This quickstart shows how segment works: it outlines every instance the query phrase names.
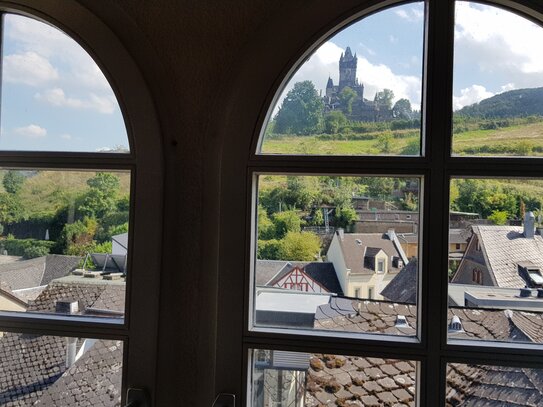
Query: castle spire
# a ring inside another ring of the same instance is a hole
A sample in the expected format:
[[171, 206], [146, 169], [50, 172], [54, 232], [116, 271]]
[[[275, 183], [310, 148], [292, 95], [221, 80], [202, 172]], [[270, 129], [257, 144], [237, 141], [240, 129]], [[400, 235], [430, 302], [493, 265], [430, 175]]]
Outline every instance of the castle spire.
[[352, 59], [353, 57], [351, 50], [349, 46], [347, 46], [345, 53], [345, 58]]
[[333, 86], [333, 81], [331, 77], [329, 76], [326, 87], [327, 89], [332, 88], [333, 88], [334, 84]]

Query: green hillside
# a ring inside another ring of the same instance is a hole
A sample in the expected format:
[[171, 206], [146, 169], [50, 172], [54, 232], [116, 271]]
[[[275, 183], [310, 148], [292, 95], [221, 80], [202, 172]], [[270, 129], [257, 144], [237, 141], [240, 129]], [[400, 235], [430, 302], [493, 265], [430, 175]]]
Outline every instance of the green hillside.
[[522, 117], [534, 115], [543, 116], [543, 87], [538, 88], [520, 89], [505, 92], [483, 100], [478, 103], [462, 108], [456, 112], [457, 115], [487, 118], [501, 118]]

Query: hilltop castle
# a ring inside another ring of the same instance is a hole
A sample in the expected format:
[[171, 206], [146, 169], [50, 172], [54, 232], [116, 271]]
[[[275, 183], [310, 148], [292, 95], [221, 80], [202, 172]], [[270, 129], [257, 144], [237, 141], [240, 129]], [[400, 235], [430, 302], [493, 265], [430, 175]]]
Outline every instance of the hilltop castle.
[[333, 80], [329, 77], [327, 82], [325, 95], [323, 99], [326, 111], [340, 109], [344, 111], [344, 107], [341, 104], [339, 95], [347, 87], [351, 88], [356, 94], [355, 100], [353, 101], [351, 114], [346, 114], [349, 119], [360, 121], [373, 121], [382, 120], [385, 118], [392, 117], [392, 112], [377, 112], [374, 102], [364, 98], [364, 85], [358, 81], [356, 76], [357, 66], [357, 57], [356, 53], [353, 55], [350, 47], [346, 47], [345, 53], [341, 54], [339, 61], [339, 85], [334, 85]]

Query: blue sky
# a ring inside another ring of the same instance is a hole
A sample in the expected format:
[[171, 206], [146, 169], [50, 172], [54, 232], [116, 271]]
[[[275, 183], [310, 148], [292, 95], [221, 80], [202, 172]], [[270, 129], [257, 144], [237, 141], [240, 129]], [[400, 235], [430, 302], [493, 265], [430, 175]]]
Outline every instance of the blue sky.
[[115, 97], [105, 77], [89, 55], [74, 41], [60, 31], [43, 23], [21, 16], [7, 15], [5, 19], [4, 34], [0, 149], [8, 150], [61, 151], [83, 151], [87, 152], [104, 151], [120, 146], [129, 148], [123, 119]]
[[[365, 98], [372, 100], [376, 91], [386, 88], [392, 89], [396, 98], [408, 98], [416, 109], [421, 105], [424, 8], [422, 1], [391, 8], [369, 16], [340, 31], [322, 44], [307, 62], [303, 64], [288, 83], [278, 103], [296, 81], [310, 79], [323, 93], [329, 74], [337, 85], [338, 77], [338, 59], [348, 45], [358, 56], [358, 79], [365, 85]], [[540, 47], [543, 42], [543, 29], [523, 18], [501, 9], [469, 2], [457, 2], [455, 17], [455, 56], [453, 102], [454, 108], [458, 109], [507, 90], [543, 86], [543, 52]]]

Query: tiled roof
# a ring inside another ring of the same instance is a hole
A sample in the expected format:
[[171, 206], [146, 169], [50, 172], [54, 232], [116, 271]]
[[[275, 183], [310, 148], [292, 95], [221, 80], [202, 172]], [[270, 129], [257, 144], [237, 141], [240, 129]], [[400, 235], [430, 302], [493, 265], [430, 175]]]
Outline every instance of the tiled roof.
[[310, 367], [307, 373], [305, 407], [339, 406], [350, 407], [375, 406], [415, 406], [415, 390], [416, 370], [414, 362], [375, 358], [349, 357], [331, 355], [315, 354], [310, 357]]
[[122, 341], [98, 340], [85, 354], [63, 373], [61, 377], [52, 385], [45, 389], [35, 404], [39, 406], [84, 406], [103, 407], [120, 406], [121, 397], [122, 361]]
[[[341, 356], [313, 354], [307, 374], [306, 395], [306, 406], [314, 407], [351, 406], [415, 406], [415, 362], [365, 357]], [[447, 364], [447, 383], [446, 406], [481, 407], [501, 407], [526, 406], [537, 407], [543, 405], [543, 369], [536, 369], [458, 364]], [[410, 326], [415, 327], [416, 307], [411, 305], [337, 298], [329, 304], [319, 307], [315, 319], [315, 328], [341, 331], [398, 334], [414, 334], [414, 329], [394, 327], [396, 315], [404, 315]], [[449, 333], [452, 338], [517, 341], [525, 341], [543, 343], [543, 319], [540, 314], [519, 311], [480, 309], [450, 308], [448, 320], [449, 324], [454, 316], [458, 316], [462, 324], [462, 331]]]
[[[67, 406], [119, 406], [120, 402], [122, 349], [119, 342], [99, 340], [70, 368], [66, 370], [66, 338], [53, 336], [43, 336], [15, 333], [4, 333], [0, 341], [0, 404], [7, 407], [37, 405], [56, 407]], [[78, 347], [84, 343], [79, 340]]]
[[333, 263], [329, 262], [290, 262], [283, 268], [269, 281], [267, 285], [272, 286], [275, 284], [287, 275], [296, 267], [300, 269], [329, 292], [341, 295], [343, 294]]
[[388, 238], [387, 234], [377, 233], [345, 233], [343, 239], [336, 234], [335, 236], [338, 240], [342, 251], [346, 267], [354, 274], [358, 273], [365, 274], [374, 274], [375, 270], [365, 267], [364, 257], [370, 248], [382, 249], [388, 257], [389, 272], [396, 273], [401, 270], [394, 266], [390, 260], [391, 256], [400, 257], [400, 254], [394, 245], [392, 241]]
[[520, 288], [525, 286], [526, 282], [522, 279], [518, 273], [518, 263], [527, 261], [531, 262], [543, 271], [543, 238], [539, 235], [535, 235], [534, 238], [525, 238], [523, 234], [523, 228], [514, 226], [480, 226], [473, 226], [473, 231], [478, 235], [481, 246], [486, 259], [489, 270], [494, 276], [499, 287], [513, 287]]
[[279, 260], [257, 260], [255, 270], [255, 280], [256, 286], [264, 286], [275, 276], [281, 271], [291, 264], [287, 261]]
[[28, 260], [20, 260], [9, 263], [0, 264], [0, 280], [8, 285], [12, 290], [16, 290], [47, 285], [50, 281], [67, 275], [74, 269], [82, 258], [75, 256], [53, 255], [48, 255]]
[[[417, 310], [415, 305], [390, 302], [386, 301], [365, 300], [337, 297], [331, 297], [329, 303], [319, 306], [315, 314], [314, 329], [341, 331], [360, 333], [375, 333], [408, 336], [412, 336], [416, 334]], [[459, 307], [450, 307], [448, 313], [448, 325], [452, 320], [453, 316], [458, 316], [463, 328], [459, 331], [449, 331], [450, 339], [475, 339], [491, 341], [510, 341], [543, 343], [543, 315], [538, 313], [513, 310], [477, 309]], [[408, 326], [397, 324], [399, 316], [404, 316]]]
[[[66, 369], [66, 338], [53, 336], [43, 336], [6, 332], [0, 340], [0, 405], [7, 407], [37, 405], [58, 407], [65, 406], [120, 406], [121, 395], [122, 343], [118, 341], [106, 340], [96, 340], [84, 354], [70, 367]], [[125, 284], [102, 280], [88, 282], [82, 277], [78, 279], [65, 278], [51, 282], [35, 301], [30, 303], [29, 311], [41, 311], [54, 312], [56, 301], [63, 299], [75, 299], [79, 301], [81, 313], [85, 312], [86, 307], [124, 312]], [[84, 345], [84, 340], [77, 340], [78, 351]]]
[[50, 312], [55, 312], [56, 308], [56, 302], [60, 300], [77, 300], [79, 303], [79, 309], [82, 314], [88, 308], [94, 308], [120, 312], [124, 312], [125, 293], [126, 287], [124, 283], [120, 284], [115, 284], [101, 280], [92, 282], [83, 277], [54, 280], [31, 304], [31, 308], [27, 311]]
[[417, 299], [417, 286], [418, 262], [416, 258], [412, 258], [408, 264], [400, 271], [380, 293], [382, 296], [390, 301], [415, 304]]

